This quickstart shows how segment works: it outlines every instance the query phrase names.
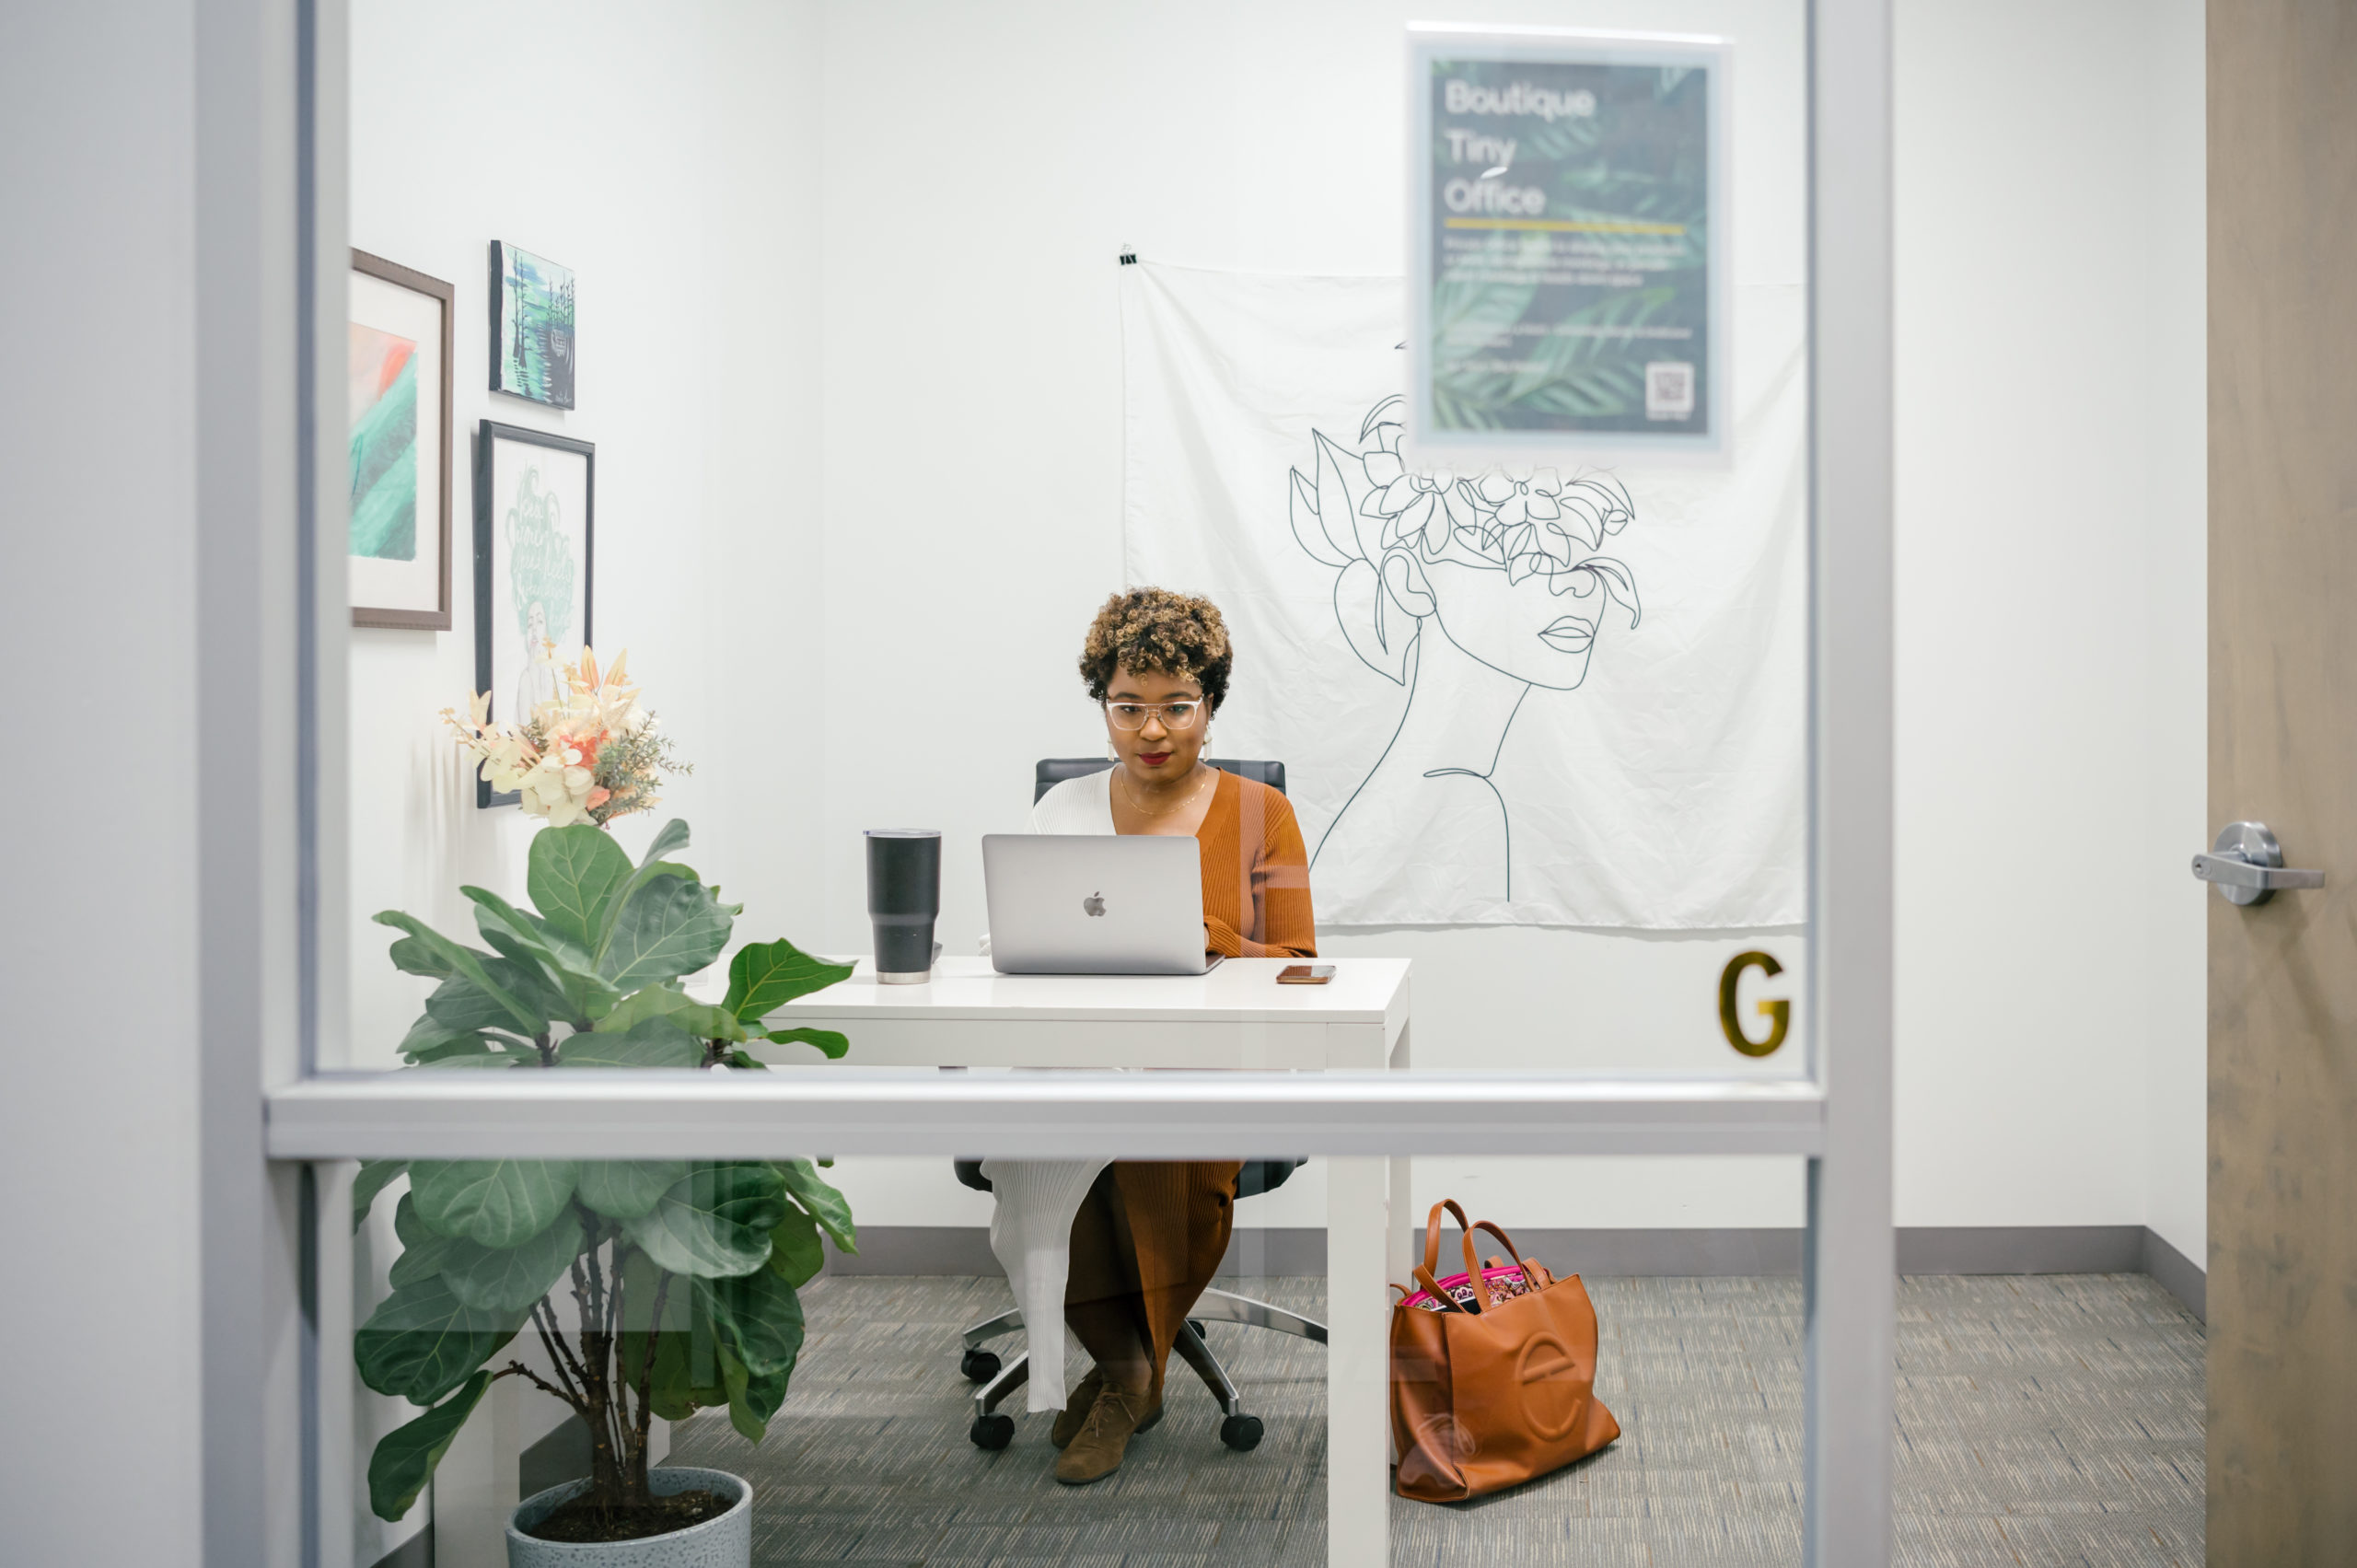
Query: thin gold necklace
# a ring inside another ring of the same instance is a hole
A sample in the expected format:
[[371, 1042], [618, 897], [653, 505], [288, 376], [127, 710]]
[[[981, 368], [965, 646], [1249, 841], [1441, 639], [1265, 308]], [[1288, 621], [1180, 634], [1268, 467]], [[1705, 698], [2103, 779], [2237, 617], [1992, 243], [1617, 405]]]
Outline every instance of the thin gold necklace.
[[[1127, 771], [1123, 767], [1118, 776], [1118, 783], [1133, 811], [1151, 819], [1159, 819], [1155, 812], [1139, 803], [1127, 783]], [[1192, 805], [1202, 793], [1202, 784], [1199, 783], [1181, 804], [1180, 808]], [[1212, 775], [1214, 783], [1218, 769], [1206, 767], [1202, 771]], [[1176, 809], [1161, 814], [1167, 816], [1176, 814]]]

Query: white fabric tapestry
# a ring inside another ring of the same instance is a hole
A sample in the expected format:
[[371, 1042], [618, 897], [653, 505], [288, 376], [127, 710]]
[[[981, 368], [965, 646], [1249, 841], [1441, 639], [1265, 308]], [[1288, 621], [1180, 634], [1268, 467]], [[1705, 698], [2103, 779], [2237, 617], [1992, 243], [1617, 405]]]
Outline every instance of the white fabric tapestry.
[[1805, 687], [1804, 302], [1798, 285], [1735, 285], [1733, 459], [1714, 466], [1461, 475], [1405, 471], [1399, 456], [1403, 296], [1399, 279], [1241, 274], [1140, 263], [1121, 268], [1125, 389], [1124, 536], [1129, 581], [1208, 594], [1225, 611], [1238, 651], [1230, 699], [1213, 726], [1215, 755], [1283, 761], [1309, 850], [1320, 924], [1523, 923], [1684, 930], [1794, 924], [1804, 919]]

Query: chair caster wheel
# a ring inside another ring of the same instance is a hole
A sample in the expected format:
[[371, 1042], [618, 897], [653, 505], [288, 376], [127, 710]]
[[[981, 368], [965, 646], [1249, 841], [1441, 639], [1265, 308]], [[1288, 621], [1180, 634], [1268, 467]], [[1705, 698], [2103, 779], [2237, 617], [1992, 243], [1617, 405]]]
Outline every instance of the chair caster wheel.
[[1187, 1320], [1188, 1326], [1199, 1339], [1204, 1337], [1205, 1331], [1205, 1325], [1202, 1320], [1190, 1318]]
[[1234, 1451], [1249, 1452], [1258, 1446], [1264, 1434], [1263, 1424], [1260, 1418], [1248, 1414], [1234, 1414], [1226, 1417], [1222, 1423], [1219, 1434], [1222, 1443]]
[[970, 1429], [969, 1437], [974, 1445], [986, 1450], [1002, 1450], [1008, 1446], [1014, 1434], [1015, 1424], [1011, 1417], [993, 1412], [976, 1416]]
[[998, 1355], [987, 1350], [977, 1348], [969, 1348], [963, 1353], [960, 1364], [960, 1371], [969, 1380], [979, 1383], [987, 1382], [1000, 1372], [1002, 1365]]

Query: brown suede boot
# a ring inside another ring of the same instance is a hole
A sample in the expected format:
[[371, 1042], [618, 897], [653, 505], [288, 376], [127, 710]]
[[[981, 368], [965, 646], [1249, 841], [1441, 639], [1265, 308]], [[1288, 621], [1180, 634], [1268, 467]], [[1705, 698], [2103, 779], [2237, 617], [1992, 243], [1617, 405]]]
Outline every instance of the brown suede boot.
[[1052, 1444], [1059, 1450], [1066, 1448], [1085, 1424], [1105, 1381], [1101, 1368], [1093, 1367], [1068, 1397], [1065, 1405], [1055, 1417], [1051, 1434]]
[[[1067, 1447], [1084, 1426], [1105, 1383], [1102, 1368], [1093, 1367], [1070, 1395], [1065, 1405], [1056, 1417], [1051, 1432], [1052, 1445], [1060, 1450]], [[1162, 1417], [1162, 1400], [1158, 1395], [1152, 1399], [1147, 1412], [1134, 1431], [1142, 1433], [1154, 1427]]]
[[1092, 1483], [1111, 1474], [1120, 1468], [1131, 1438], [1151, 1422], [1145, 1419], [1148, 1396], [1144, 1390], [1130, 1390], [1109, 1383], [1102, 1386], [1081, 1427], [1060, 1456], [1053, 1472], [1061, 1483], [1074, 1485]]

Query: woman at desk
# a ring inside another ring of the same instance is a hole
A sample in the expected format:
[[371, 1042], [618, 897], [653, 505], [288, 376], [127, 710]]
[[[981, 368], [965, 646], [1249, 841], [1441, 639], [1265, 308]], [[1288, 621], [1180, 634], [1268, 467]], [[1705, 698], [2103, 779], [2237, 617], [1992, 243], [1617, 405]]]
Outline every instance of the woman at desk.
[[[1099, 701], [1116, 768], [1057, 785], [1034, 806], [1031, 832], [1193, 835], [1200, 841], [1205, 951], [1228, 957], [1315, 957], [1315, 935], [1305, 842], [1283, 793], [1211, 766], [1202, 759], [1211, 722], [1226, 691], [1234, 657], [1221, 613], [1207, 599], [1144, 587], [1110, 597], [1089, 627], [1078, 668], [1090, 696]], [[1119, 1469], [1131, 1436], [1160, 1420], [1167, 1359], [1179, 1327], [1224, 1258], [1229, 1238], [1239, 1162], [1114, 1161], [1097, 1173], [1072, 1224], [1064, 1318], [1095, 1363], [1054, 1422], [1058, 1481], [1076, 1485], [1097, 1481]]]

